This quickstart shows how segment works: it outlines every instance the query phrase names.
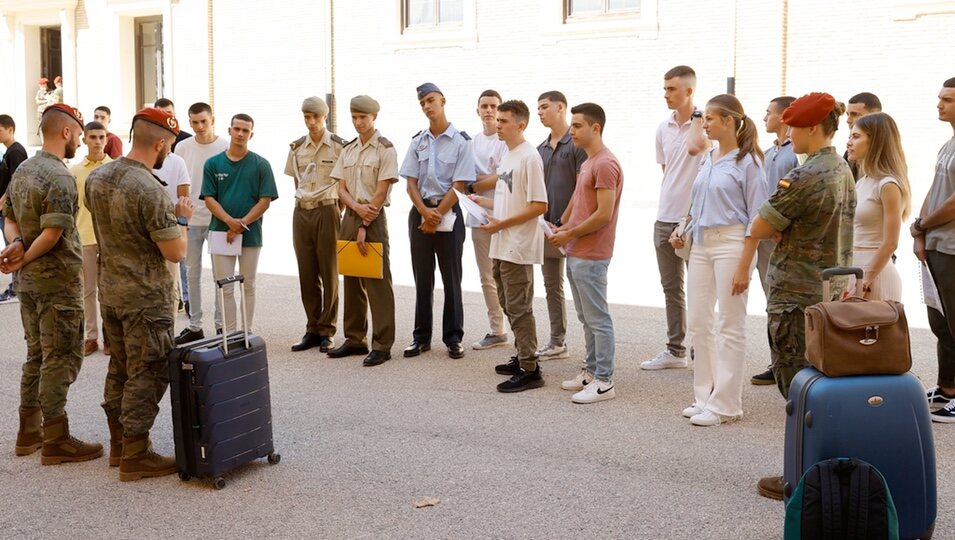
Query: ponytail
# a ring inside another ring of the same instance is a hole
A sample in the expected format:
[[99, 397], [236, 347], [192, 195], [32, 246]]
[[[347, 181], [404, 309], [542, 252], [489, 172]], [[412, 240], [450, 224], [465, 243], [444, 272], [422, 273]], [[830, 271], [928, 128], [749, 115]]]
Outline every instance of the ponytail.
[[733, 119], [736, 130], [736, 137], [739, 150], [736, 160], [737, 164], [748, 155], [752, 155], [762, 163], [764, 155], [758, 144], [758, 130], [753, 120], [747, 117], [739, 100], [734, 96], [727, 94], [720, 94], [708, 101], [707, 106], [717, 108], [722, 116], [728, 116]]

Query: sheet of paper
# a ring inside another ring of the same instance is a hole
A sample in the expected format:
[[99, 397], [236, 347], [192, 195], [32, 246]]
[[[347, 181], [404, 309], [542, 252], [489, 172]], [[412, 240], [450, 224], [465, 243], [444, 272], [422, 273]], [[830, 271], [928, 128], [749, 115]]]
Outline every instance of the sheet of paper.
[[938, 296], [938, 292], [933, 278], [927, 264], [923, 262], [921, 265], [921, 286], [923, 299], [923, 303], [927, 306], [937, 310], [944, 315], [941, 303]]
[[242, 234], [234, 236], [232, 243], [228, 243], [227, 238], [227, 232], [217, 231], [209, 231], [209, 253], [212, 255], [241, 256], [242, 244]]
[[[470, 200], [467, 195], [455, 189], [454, 190], [458, 199], [459, 203], [463, 209], [471, 219], [471, 220], [466, 221], [466, 225], [476, 228], [481, 224], [487, 224], [488, 220], [485, 214], [488, 210], [473, 201]], [[470, 225], [469, 222], [473, 223], [477, 221], [477, 224]]]
[[[447, 211], [442, 217], [441, 221], [436, 228], [436, 232], [451, 232], [454, 226], [455, 220], [457, 216], [452, 210]], [[422, 223], [424, 223], [424, 219], [422, 216]]]
[[[543, 217], [544, 216], [539, 216], [538, 221], [539, 226], [542, 230], [545, 237], [545, 241], [554, 235], [553, 231], [551, 230], [550, 226]], [[566, 255], [565, 247], [560, 247], [556, 249], [558, 249], [562, 254]]]

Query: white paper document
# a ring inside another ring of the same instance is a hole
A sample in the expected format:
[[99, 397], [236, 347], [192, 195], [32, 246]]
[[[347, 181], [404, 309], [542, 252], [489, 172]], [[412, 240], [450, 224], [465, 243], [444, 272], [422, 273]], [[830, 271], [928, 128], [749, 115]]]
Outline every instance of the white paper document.
[[[436, 232], [449, 232], [453, 231], [454, 224], [457, 216], [452, 210], [447, 211], [442, 217], [441, 221], [436, 228]], [[422, 216], [422, 224], [425, 220]]]
[[227, 240], [227, 232], [219, 231], [209, 231], [209, 254], [214, 255], [237, 256], [241, 255], [243, 238], [241, 234], [236, 235], [231, 244]]
[[[542, 230], [545, 237], [545, 242], [554, 235], [553, 231], [551, 229], [549, 223], [542, 217], [544, 216], [539, 216], [538, 221], [539, 226]], [[567, 255], [564, 247], [557, 248], [562, 254]]]
[[921, 264], [921, 286], [923, 299], [923, 303], [928, 307], [935, 309], [944, 315], [941, 303], [938, 296], [938, 292], [933, 278], [927, 264], [923, 262]]
[[484, 213], [488, 210], [468, 198], [466, 194], [454, 189], [456, 195], [461, 206], [472, 220], [475, 220], [470, 223], [478, 222], [475, 224], [469, 224], [467, 220], [465, 224], [475, 229], [482, 224], [487, 224], [488, 220]]

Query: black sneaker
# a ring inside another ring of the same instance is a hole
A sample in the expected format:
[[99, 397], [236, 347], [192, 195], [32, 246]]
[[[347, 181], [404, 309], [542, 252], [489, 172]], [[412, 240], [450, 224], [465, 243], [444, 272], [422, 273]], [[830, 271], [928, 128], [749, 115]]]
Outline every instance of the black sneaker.
[[506, 375], [514, 375], [520, 372], [521, 370], [519, 361], [516, 355], [511, 357], [508, 363], [504, 364], [500, 364], [495, 366], [495, 372], [499, 374]]
[[946, 423], [955, 423], [955, 400], [952, 400], [942, 408], [931, 412], [931, 419], [933, 422]]
[[175, 338], [175, 345], [183, 345], [195, 341], [200, 340], [204, 338], [204, 334], [202, 330], [193, 331], [187, 327]]
[[776, 383], [773, 372], [768, 369], [761, 373], [755, 375], [751, 377], [751, 384], [756, 385], [773, 385]]
[[939, 387], [937, 386], [926, 393], [926, 395], [929, 407], [934, 410], [944, 407], [955, 400], [955, 396], [950, 395], [945, 392]]
[[539, 365], [534, 372], [528, 372], [522, 369], [518, 373], [514, 374], [511, 378], [497, 385], [497, 391], [504, 393], [513, 393], [541, 387], [544, 383]]

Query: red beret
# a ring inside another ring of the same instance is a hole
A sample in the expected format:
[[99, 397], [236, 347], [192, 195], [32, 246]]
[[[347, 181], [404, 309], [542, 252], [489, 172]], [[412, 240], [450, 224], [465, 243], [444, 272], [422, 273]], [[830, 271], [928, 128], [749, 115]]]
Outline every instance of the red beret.
[[44, 77], [38, 80], [38, 84], [42, 85], [46, 85], [48, 83], [48, 79]]
[[84, 126], [83, 118], [79, 110], [63, 103], [59, 103], [48, 106], [44, 111], [42, 116], [55, 111], [63, 113], [68, 115], [79, 124], [82, 129]]
[[141, 120], [152, 123], [167, 130], [174, 135], [178, 136], [180, 131], [178, 122], [174, 115], [170, 114], [159, 108], [144, 108], [136, 113], [133, 118], [133, 125], [137, 120]]
[[835, 99], [830, 95], [826, 93], [811, 93], [801, 97], [796, 100], [783, 112], [782, 119], [783, 123], [789, 126], [802, 128], [814, 126], [820, 124], [833, 110], [836, 104]]

